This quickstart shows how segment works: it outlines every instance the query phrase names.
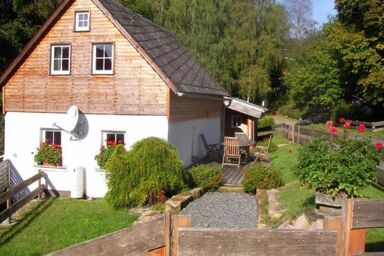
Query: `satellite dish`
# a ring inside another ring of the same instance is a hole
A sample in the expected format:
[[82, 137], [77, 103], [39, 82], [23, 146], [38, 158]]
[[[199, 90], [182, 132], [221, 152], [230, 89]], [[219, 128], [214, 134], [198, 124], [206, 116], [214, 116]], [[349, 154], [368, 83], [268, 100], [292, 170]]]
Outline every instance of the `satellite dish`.
[[69, 108], [65, 117], [64, 120], [63, 120], [58, 124], [55, 123], [54, 126], [58, 127], [68, 132], [73, 132], [75, 129], [78, 123], [79, 119], [79, 110], [77, 106], [74, 105]]

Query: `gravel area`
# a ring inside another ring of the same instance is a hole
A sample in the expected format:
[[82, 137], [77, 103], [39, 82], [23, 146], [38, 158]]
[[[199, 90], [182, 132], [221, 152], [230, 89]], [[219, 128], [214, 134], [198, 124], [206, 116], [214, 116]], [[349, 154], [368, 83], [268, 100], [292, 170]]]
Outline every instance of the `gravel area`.
[[215, 228], [253, 228], [257, 226], [257, 208], [255, 196], [244, 193], [228, 193], [210, 192], [205, 194], [200, 198], [189, 203], [190, 204], [179, 213], [182, 215], [190, 215], [192, 218], [192, 227]]

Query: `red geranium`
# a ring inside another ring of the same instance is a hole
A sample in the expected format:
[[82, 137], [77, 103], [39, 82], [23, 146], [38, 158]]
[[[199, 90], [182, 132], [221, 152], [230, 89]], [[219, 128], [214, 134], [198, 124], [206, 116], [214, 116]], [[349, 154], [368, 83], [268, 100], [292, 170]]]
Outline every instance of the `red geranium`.
[[326, 122], [326, 126], [331, 129], [332, 126], [333, 128], [333, 122], [330, 120]]
[[375, 148], [380, 151], [380, 149], [381, 151], [383, 147], [383, 143], [379, 142], [376, 142], [375, 144]]
[[338, 129], [336, 127], [332, 127], [330, 128], [333, 135], [337, 135], [338, 133]]
[[351, 126], [351, 122], [350, 121], [346, 121], [344, 124], [344, 128], [347, 129], [349, 129]]
[[359, 124], [358, 129], [359, 132], [365, 132], [366, 128], [365, 124]]
[[340, 118], [339, 122], [342, 124], [343, 124], [347, 121], [343, 118]]

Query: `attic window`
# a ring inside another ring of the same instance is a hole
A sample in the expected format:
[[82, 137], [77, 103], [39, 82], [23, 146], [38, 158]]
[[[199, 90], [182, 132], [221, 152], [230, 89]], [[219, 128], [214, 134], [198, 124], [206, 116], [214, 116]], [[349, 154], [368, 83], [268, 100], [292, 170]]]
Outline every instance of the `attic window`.
[[93, 44], [93, 56], [92, 67], [93, 74], [113, 74], [113, 44], [111, 43], [100, 43], [96, 44]]
[[89, 11], [77, 11], [79, 12], [75, 12], [75, 31], [89, 31]]
[[70, 73], [70, 45], [52, 45], [51, 48], [51, 74], [54, 75], [69, 75]]

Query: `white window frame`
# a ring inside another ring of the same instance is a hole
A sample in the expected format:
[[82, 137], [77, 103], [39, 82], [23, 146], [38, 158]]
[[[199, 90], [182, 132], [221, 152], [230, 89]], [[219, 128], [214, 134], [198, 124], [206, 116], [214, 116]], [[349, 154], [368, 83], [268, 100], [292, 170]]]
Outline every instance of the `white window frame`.
[[[234, 128], [240, 128], [242, 124], [243, 120], [243, 119], [241, 115], [232, 115], [231, 120], [231, 127]], [[240, 125], [236, 126], [238, 125], [234, 125], [234, 122], [236, 118], [239, 118], [240, 122]]]
[[[71, 69], [71, 45], [69, 44], [60, 44], [56, 45], [51, 45], [51, 58], [50, 62], [51, 71], [51, 75], [70, 75]], [[61, 62], [64, 60], [68, 60], [68, 70], [62, 70], [62, 66], [61, 65], [61, 70], [55, 70], [54, 67], [54, 61], [56, 60], [60, 60]], [[56, 48], [61, 48], [61, 52], [62, 52], [64, 47], [67, 47], [68, 49], [68, 57], [67, 59], [62, 57], [56, 59], [54, 53]]]
[[107, 134], [115, 134], [115, 139], [116, 143], [117, 141], [116, 135], [123, 135], [124, 137], [123, 141], [125, 145], [126, 135], [127, 134], [123, 131], [102, 131], [102, 145], [106, 147], [107, 145]]
[[[61, 130], [56, 129], [42, 128], [41, 131], [41, 139], [40, 143], [45, 143], [46, 141], [46, 132], [59, 132], [60, 134], [60, 144], [55, 143], [55, 136], [53, 136], [53, 144], [62, 146], [62, 134]], [[50, 145], [52, 145], [51, 143]]]
[[[90, 29], [90, 12], [88, 11], [76, 11], [75, 14], [75, 31], [89, 31]], [[87, 20], [81, 20], [82, 22], [87, 21], [87, 25], [86, 27], [82, 26], [79, 26], [80, 19], [80, 15], [85, 15], [83, 14], [87, 14]]]
[[[112, 43], [94, 43], [92, 47], [93, 51], [92, 49], [92, 73], [95, 74], [113, 74], [114, 70], [114, 44]], [[112, 56], [110, 57], [111, 61], [111, 70], [97, 70], [96, 67], [96, 59], [106, 59], [105, 56], [96, 58], [96, 47], [102, 45], [109, 45], [113, 48], [111, 50]]]

